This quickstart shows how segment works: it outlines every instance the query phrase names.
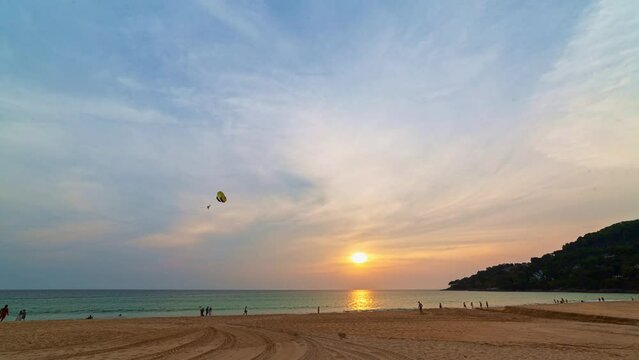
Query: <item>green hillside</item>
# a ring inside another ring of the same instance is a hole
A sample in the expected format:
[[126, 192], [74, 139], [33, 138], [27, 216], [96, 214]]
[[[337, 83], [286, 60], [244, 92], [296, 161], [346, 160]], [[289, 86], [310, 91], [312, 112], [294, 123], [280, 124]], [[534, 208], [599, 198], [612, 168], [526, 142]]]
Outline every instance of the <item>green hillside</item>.
[[599, 290], [622, 291], [639, 290], [639, 219], [619, 223], [580, 237], [575, 241], [564, 245], [561, 250], [538, 257], [531, 258], [529, 263], [504, 264], [490, 267], [466, 278], [450, 281], [448, 290], [571, 290], [590, 291]]

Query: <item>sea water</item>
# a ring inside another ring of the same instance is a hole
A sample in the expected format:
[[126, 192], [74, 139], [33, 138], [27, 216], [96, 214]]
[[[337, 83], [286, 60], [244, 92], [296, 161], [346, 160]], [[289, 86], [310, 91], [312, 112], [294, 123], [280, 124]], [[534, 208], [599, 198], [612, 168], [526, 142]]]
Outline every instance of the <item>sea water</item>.
[[21, 308], [27, 310], [27, 320], [58, 319], [81, 319], [91, 315], [95, 318], [182, 316], [199, 316], [200, 307], [213, 307], [213, 315], [241, 315], [246, 305], [250, 314], [315, 313], [319, 305], [321, 312], [332, 312], [407, 309], [416, 308], [418, 300], [427, 308], [439, 306], [461, 308], [464, 301], [470, 306], [470, 302], [488, 302], [491, 307], [509, 305], [553, 303], [553, 299], [568, 298], [571, 302], [594, 301], [603, 296], [607, 301], [638, 299], [639, 294], [552, 292], [499, 292], [420, 290], [202, 290], [0, 290], [0, 306], [8, 304], [11, 312], [8, 320], [13, 320]]

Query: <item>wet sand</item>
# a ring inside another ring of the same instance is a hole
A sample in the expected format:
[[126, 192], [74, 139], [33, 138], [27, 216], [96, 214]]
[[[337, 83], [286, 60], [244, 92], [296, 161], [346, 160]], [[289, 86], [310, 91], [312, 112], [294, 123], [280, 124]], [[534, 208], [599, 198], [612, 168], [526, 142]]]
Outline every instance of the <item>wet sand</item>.
[[[639, 301], [509, 307], [486, 310], [428, 309], [423, 316], [416, 311], [391, 311], [323, 314], [171, 318], [112, 319], [10, 322], [0, 324], [0, 359], [236, 359], [545, 359], [639, 359]], [[345, 334], [345, 338], [340, 338], [339, 333]]]

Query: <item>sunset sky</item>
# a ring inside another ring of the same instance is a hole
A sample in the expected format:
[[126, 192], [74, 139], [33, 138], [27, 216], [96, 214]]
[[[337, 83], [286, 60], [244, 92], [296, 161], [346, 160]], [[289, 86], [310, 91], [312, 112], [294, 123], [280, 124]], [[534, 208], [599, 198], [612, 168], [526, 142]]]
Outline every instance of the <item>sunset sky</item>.
[[[228, 289], [443, 288], [450, 281], [497, 263], [525, 261], [558, 248], [581, 235], [619, 221], [639, 218], [639, 3], [635, 1], [227, 1], [24, 1], [0, 1], [0, 288], [153, 288]], [[367, 254], [368, 262], [355, 265], [350, 257], [358, 251]], [[225, 191], [228, 203], [215, 202], [216, 191]]]

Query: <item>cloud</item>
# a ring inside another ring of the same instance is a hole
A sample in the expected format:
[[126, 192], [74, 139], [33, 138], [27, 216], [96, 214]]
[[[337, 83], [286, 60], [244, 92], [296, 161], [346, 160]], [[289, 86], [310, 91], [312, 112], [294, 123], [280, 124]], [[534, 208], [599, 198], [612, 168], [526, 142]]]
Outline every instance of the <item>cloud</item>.
[[217, 20], [223, 23], [232, 29], [245, 36], [253, 40], [258, 39], [261, 35], [259, 13], [253, 11], [247, 2], [240, 6], [230, 6], [226, 1], [220, 0], [200, 0], [199, 2], [208, 12], [212, 16]]
[[61, 245], [79, 242], [93, 242], [97, 238], [108, 234], [113, 230], [113, 225], [106, 221], [100, 220], [92, 221], [76, 223], [61, 224], [46, 228], [37, 228], [26, 231], [23, 235], [27, 242], [40, 245]]
[[532, 115], [539, 124], [534, 140], [537, 149], [555, 160], [589, 168], [612, 168], [639, 167], [639, 104], [636, 100], [639, 94], [639, 9], [631, 2], [601, 1], [592, 6], [577, 26], [573, 37], [551, 71], [544, 76], [539, 92], [533, 105], [535, 109]]
[[0, 96], [0, 107], [4, 112], [4, 121], [40, 121], [49, 122], [84, 121], [105, 121], [129, 123], [165, 125], [170, 124], [179, 124], [178, 120], [173, 116], [154, 108], [142, 107], [111, 98], [70, 95], [44, 91], [21, 89], [5, 89]]
[[[181, 218], [177, 220], [165, 231], [150, 234], [131, 240], [132, 244], [147, 248], [192, 248], [201, 243], [231, 236], [235, 238], [241, 238], [254, 225], [286, 220], [288, 222], [293, 223], [300, 213], [301, 208], [299, 203], [294, 202], [288, 197], [267, 196], [256, 199], [244, 195], [228, 192], [230, 200], [224, 204], [217, 203], [214, 198], [209, 197], [205, 194], [195, 194], [191, 193], [183, 194], [180, 198], [182, 213]], [[212, 200], [210, 209], [205, 209], [206, 199]]]
[[[166, 263], [179, 270], [174, 282], [186, 277], [205, 286], [317, 287], [358, 286], [440, 287], [459, 274], [500, 260], [522, 259], [557, 247], [580, 233], [637, 212], [636, 124], [637, 27], [634, 8], [623, 2], [601, 2], [584, 9], [574, 4], [556, 3], [551, 11], [542, 3], [523, 8], [504, 4], [458, 8], [454, 3], [383, 4], [374, 2], [358, 8], [347, 4], [301, 3], [282, 11], [277, 4], [203, 1], [170, 6], [132, 8], [130, 16], [96, 19], [92, 12], [43, 37], [51, 47], [26, 48], [29, 38], [3, 43], [15, 60], [0, 82], [0, 158], [5, 176], [0, 177], [0, 226], [8, 230], [1, 242], [33, 226], [33, 241], [48, 241], [48, 236], [95, 256], [83, 243], [99, 243], [100, 251], [123, 252], [151, 276]], [[368, 251], [375, 258], [369, 276], [348, 272], [342, 261], [351, 251]], [[204, 208], [218, 190], [225, 190], [230, 202], [208, 211]], [[83, 26], [91, 30], [89, 43], [73, 41]], [[34, 23], [51, 25], [33, 11]], [[24, 34], [23, 27], [18, 20], [13, 29]], [[114, 260], [103, 258], [105, 268]]]

